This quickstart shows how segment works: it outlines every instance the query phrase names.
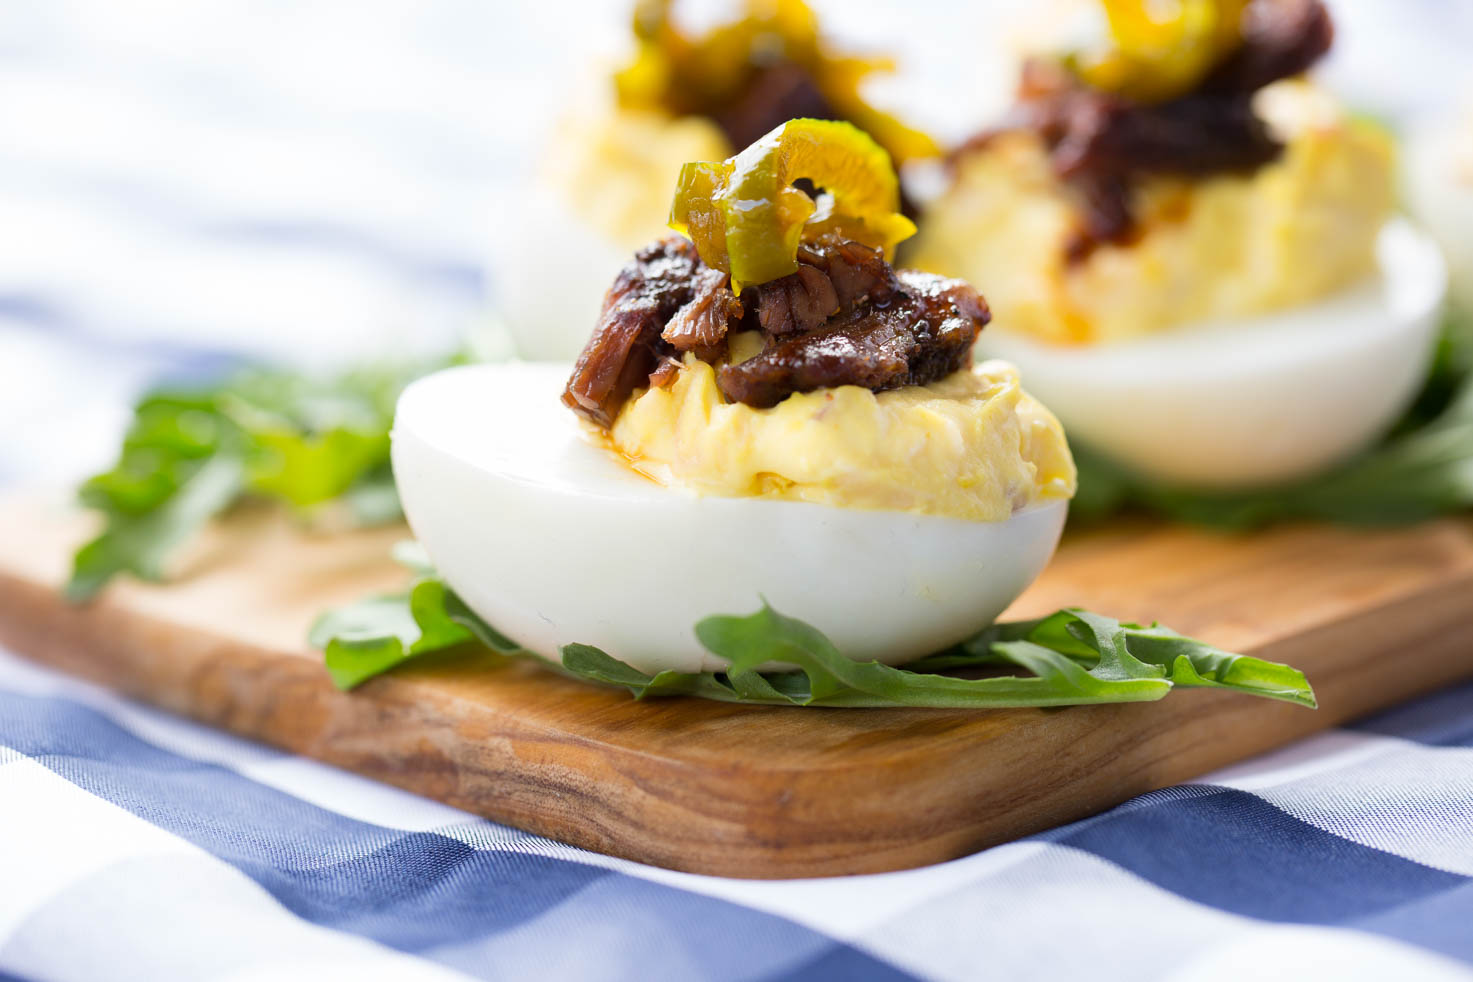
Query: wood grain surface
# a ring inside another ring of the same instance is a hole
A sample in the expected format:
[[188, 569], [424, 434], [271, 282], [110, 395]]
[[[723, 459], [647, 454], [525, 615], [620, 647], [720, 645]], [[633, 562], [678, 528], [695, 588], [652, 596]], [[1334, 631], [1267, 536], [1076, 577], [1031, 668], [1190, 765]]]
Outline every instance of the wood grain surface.
[[687, 699], [634, 702], [627, 695], [559, 677], [526, 661], [476, 655], [441, 657], [372, 681], [350, 694], [336, 692], [303, 635], [321, 609], [403, 584], [404, 575], [384, 557], [402, 529], [313, 537], [266, 514], [245, 514], [218, 528], [188, 556], [180, 582], [163, 588], [121, 582], [87, 608], [69, 607], [58, 595], [71, 548], [89, 531], [85, 519], [59, 504], [0, 503], [0, 642], [18, 653], [193, 718], [385, 781], [505, 823], [595, 850], [678, 869], [743, 877], [795, 877], [888, 871], [945, 860], [1084, 816], [1473, 674], [1473, 523], [1448, 519], [1408, 530], [1363, 533], [1304, 525], [1237, 537], [1142, 523], [1067, 539], [1052, 566], [1008, 615], [1029, 616], [1074, 603], [1127, 619], [1156, 620], [1224, 647], [1294, 664], [1307, 671], [1322, 705], [1317, 711], [1222, 692], [1180, 691], [1157, 703], [1053, 710], [824, 710], [734, 706]]

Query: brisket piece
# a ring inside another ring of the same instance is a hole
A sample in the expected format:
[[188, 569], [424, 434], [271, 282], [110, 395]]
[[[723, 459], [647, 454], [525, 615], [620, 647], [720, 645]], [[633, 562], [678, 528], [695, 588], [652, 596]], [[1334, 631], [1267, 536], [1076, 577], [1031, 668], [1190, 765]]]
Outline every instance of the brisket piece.
[[663, 353], [661, 334], [672, 317], [695, 296], [698, 270], [703, 268], [694, 245], [687, 239], [672, 236], [643, 247], [622, 270], [606, 296], [596, 329], [580, 355], [562, 397], [564, 404], [601, 426], [610, 426], [619, 408], [632, 392], [646, 383]]
[[797, 255], [799, 270], [793, 274], [744, 290], [743, 299], [755, 310], [760, 328], [773, 336], [812, 331], [826, 324], [832, 316], [849, 313], [857, 304], [884, 301], [897, 290], [895, 273], [880, 251], [829, 233], [812, 242], [800, 243]]
[[877, 391], [938, 381], [967, 365], [977, 334], [990, 318], [984, 301], [966, 283], [908, 270], [895, 274], [896, 292], [884, 303], [857, 305], [818, 330], [774, 338], [760, 355], [739, 364], [722, 366], [718, 375], [718, 384], [728, 398], [760, 409], [775, 405], [791, 393], [851, 384]]
[[1209, 75], [1201, 87], [1201, 92], [1250, 93], [1273, 82], [1303, 73], [1328, 52], [1334, 40], [1333, 22], [1321, 0], [1260, 0], [1247, 8], [1242, 26], [1244, 43]]
[[1276, 159], [1283, 148], [1253, 111], [1250, 96], [1189, 95], [1147, 109], [1106, 94], [1082, 91], [1068, 98], [1068, 117], [1062, 138], [1052, 147], [1051, 163], [1061, 179], [1098, 175], [1120, 178], [1128, 175], [1169, 174], [1198, 177], [1231, 172], [1250, 172]]
[[699, 356], [717, 356], [731, 324], [739, 322], [743, 314], [743, 306], [728, 287], [729, 277], [719, 270], [702, 265], [694, 275], [693, 297], [672, 315], [661, 333], [661, 338], [679, 352], [696, 351]]

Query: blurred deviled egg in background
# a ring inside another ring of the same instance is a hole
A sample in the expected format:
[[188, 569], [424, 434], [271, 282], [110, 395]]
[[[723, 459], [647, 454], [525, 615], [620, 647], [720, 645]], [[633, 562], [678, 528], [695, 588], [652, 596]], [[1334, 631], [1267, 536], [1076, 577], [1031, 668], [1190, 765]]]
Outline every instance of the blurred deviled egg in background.
[[580, 350], [610, 281], [635, 249], [669, 221], [669, 191], [685, 161], [723, 159], [792, 117], [850, 120], [875, 138], [897, 165], [939, 153], [931, 138], [868, 104], [859, 91], [867, 76], [892, 69], [888, 59], [850, 56], [834, 51], [821, 33], [815, 14], [802, 0], [745, 0], [738, 19], [699, 31], [683, 27], [670, 0], [638, 3], [633, 18], [635, 53], [632, 60], [557, 122], [540, 159], [536, 181], [498, 207], [490, 242], [495, 314], [509, 331], [518, 354], [527, 359], [570, 359]]
[[1449, 300], [1465, 318], [1473, 314], [1473, 93], [1469, 93], [1460, 112], [1435, 115], [1415, 122], [1408, 133], [1403, 152], [1402, 192], [1411, 215], [1436, 238], [1448, 262], [1450, 277]]
[[1425, 379], [1446, 284], [1442, 258], [1429, 240], [1393, 215], [1394, 147], [1389, 135], [1301, 77], [1331, 46], [1334, 26], [1319, 0], [1182, 0], [1176, 3], [1105, 2], [1099, 44], [1026, 63], [1014, 111], [1002, 124], [961, 146], [950, 159], [950, 187], [925, 210], [909, 261], [947, 275], [985, 279], [996, 322], [978, 350], [1016, 362], [1036, 393], [1058, 413], [1073, 437], [1146, 477], [1210, 489], [1261, 486], [1305, 477], [1348, 458], [1385, 433]]

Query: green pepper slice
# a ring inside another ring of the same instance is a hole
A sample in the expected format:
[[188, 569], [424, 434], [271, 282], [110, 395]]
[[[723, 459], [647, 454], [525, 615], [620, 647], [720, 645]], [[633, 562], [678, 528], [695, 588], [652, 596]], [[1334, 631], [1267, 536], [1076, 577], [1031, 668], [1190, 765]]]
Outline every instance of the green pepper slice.
[[[915, 233], [915, 225], [899, 212], [899, 183], [887, 152], [865, 133], [847, 122], [796, 118], [780, 126], [725, 162], [690, 162], [682, 169], [671, 212], [670, 227], [692, 238], [705, 264], [730, 273], [734, 291], [796, 272], [798, 245], [805, 236], [832, 230], [891, 255], [896, 244]], [[824, 192], [818, 203], [794, 184], [804, 178]]]

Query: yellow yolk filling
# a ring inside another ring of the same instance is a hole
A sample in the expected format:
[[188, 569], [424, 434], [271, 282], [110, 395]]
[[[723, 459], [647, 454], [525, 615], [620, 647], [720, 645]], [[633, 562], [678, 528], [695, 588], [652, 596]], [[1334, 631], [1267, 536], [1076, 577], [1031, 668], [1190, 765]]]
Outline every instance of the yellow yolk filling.
[[686, 162], [694, 160], [720, 160], [732, 152], [717, 125], [701, 117], [672, 118], [666, 114], [607, 106], [564, 121], [554, 133], [543, 168], [543, 178], [569, 201], [575, 214], [621, 248], [635, 249], [664, 233], [670, 216], [671, 192]]
[[757, 409], [722, 399], [713, 367], [688, 355], [673, 384], [637, 394], [620, 412], [610, 433], [613, 445], [637, 470], [662, 484], [702, 494], [765, 497], [851, 508], [903, 511], [981, 521], [1000, 521], [1035, 503], [1072, 497], [1076, 486], [1076, 472], [1060, 424], [1048, 410], [1023, 391], [1013, 366], [994, 360], [954, 374], [937, 383], [877, 393], [852, 385], [792, 395], [773, 408]]
[[1312, 302], [1359, 281], [1375, 271], [1375, 241], [1394, 204], [1392, 141], [1376, 127], [1349, 118], [1305, 83], [1286, 81], [1259, 94], [1258, 109], [1287, 143], [1282, 158], [1248, 176], [1221, 176], [1195, 181], [1161, 177], [1140, 181], [1134, 192], [1140, 237], [1129, 245], [1100, 247], [1082, 261], [1070, 263], [1064, 248], [1078, 222], [1077, 204], [1053, 174], [1041, 143], [1031, 132], [1007, 133], [959, 161], [955, 184], [924, 215], [907, 264], [982, 284], [995, 321], [990, 329], [1024, 333], [1053, 343], [1086, 344], [1122, 340], [1197, 321], [1242, 318]]

